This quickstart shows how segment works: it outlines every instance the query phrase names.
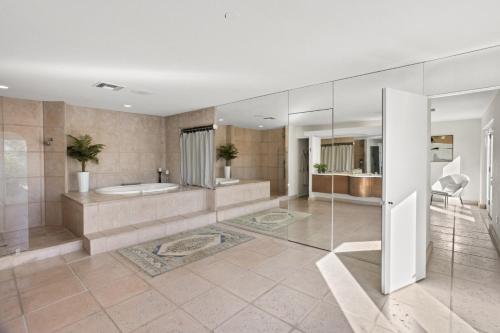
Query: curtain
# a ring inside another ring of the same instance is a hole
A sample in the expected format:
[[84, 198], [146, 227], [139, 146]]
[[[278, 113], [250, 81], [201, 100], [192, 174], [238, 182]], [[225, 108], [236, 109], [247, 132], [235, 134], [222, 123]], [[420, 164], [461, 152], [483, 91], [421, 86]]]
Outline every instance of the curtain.
[[353, 167], [353, 145], [326, 145], [321, 147], [321, 163], [328, 165], [328, 169], [332, 171], [341, 172], [347, 172], [352, 171]]
[[207, 131], [200, 131], [188, 133], [182, 133], [180, 138], [181, 154], [181, 181], [183, 185], [192, 185], [210, 188], [214, 188], [214, 159], [215, 155], [214, 150], [214, 130], [209, 130]]

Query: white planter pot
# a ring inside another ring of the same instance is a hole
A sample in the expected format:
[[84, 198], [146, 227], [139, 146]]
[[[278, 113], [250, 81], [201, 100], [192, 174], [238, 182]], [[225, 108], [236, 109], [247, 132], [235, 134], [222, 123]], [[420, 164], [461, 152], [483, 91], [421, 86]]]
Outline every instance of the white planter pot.
[[226, 179], [230, 179], [231, 177], [231, 167], [229, 166], [225, 166], [224, 173], [224, 178]]
[[89, 172], [79, 172], [77, 173], [78, 181], [79, 192], [88, 192], [89, 190]]

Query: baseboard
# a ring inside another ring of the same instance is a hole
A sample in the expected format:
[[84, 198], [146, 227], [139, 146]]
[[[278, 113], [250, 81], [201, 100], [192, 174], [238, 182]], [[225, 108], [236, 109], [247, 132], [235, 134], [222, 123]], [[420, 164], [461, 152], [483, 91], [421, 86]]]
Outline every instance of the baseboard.
[[490, 223], [488, 230], [493, 243], [495, 247], [500, 256], [500, 240], [495, 230], [491, 224]]
[[427, 246], [426, 253], [426, 261], [428, 265], [428, 263], [433, 250], [433, 241], [431, 240]]

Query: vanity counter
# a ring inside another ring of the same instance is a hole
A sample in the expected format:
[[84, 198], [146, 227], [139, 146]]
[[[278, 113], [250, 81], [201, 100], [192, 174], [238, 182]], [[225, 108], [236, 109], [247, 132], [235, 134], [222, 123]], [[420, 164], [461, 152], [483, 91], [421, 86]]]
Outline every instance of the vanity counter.
[[333, 194], [331, 193], [344, 194], [359, 197], [382, 197], [382, 179], [381, 175], [373, 174], [361, 174], [339, 173], [324, 173], [320, 174], [312, 174], [312, 192], [324, 193]]

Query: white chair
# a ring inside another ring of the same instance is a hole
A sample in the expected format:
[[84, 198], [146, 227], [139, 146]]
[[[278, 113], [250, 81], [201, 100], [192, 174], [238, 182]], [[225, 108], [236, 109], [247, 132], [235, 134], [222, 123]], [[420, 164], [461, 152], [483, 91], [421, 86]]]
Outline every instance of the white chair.
[[463, 206], [463, 201], [461, 197], [463, 191], [469, 182], [470, 180], [468, 176], [463, 174], [454, 174], [442, 177], [432, 186], [432, 190], [431, 203], [432, 205], [433, 195], [440, 195], [444, 197], [445, 207], [449, 206], [448, 205], [448, 197], [459, 197], [461, 203]]

